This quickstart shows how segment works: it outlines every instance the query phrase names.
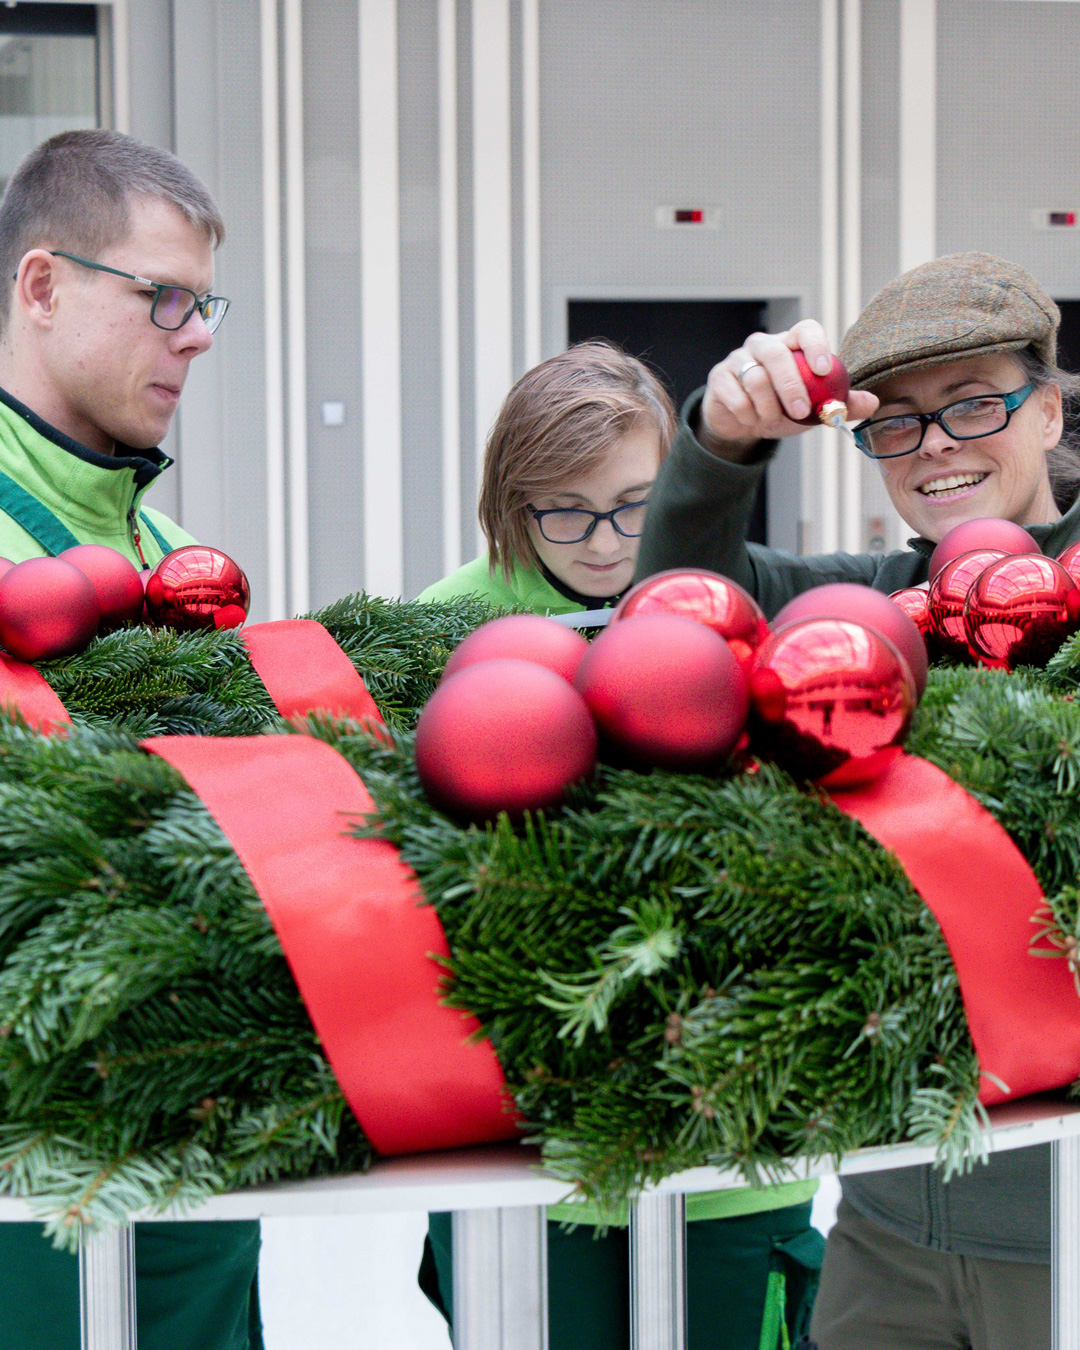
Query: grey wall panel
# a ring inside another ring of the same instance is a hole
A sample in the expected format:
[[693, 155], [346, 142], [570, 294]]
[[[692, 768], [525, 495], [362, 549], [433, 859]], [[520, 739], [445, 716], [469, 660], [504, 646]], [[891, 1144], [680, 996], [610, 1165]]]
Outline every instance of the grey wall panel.
[[862, 230], [861, 235], [863, 304], [897, 273], [899, 256], [898, 215], [899, 159], [899, 0], [862, 0]]
[[[592, 285], [710, 289], [714, 294], [815, 294], [818, 270], [818, 154], [817, 5], [764, 0], [749, 6], [729, 0], [623, 0], [615, 6], [605, 0], [547, 1], [541, 5], [542, 246], [544, 291]], [[719, 230], [660, 230], [653, 217], [659, 204], [719, 206]], [[554, 351], [560, 335], [549, 303], [544, 346]]]
[[474, 318], [472, 200], [473, 195], [471, 50], [471, 9], [469, 0], [458, 0], [457, 11], [458, 142], [459, 268], [461, 527], [461, 551], [464, 560], [472, 560], [484, 546], [477, 522], [477, 490], [478, 468], [475, 447], [475, 325]]
[[211, 0], [175, 0], [173, 31], [177, 78], [175, 106], [176, 152], [207, 184], [222, 209], [229, 235], [219, 255], [216, 282], [234, 304], [210, 352], [195, 360], [186, 386], [180, 421], [181, 513], [185, 527], [198, 537], [223, 548], [245, 568], [252, 586], [252, 618], [266, 618], [266, 522], [264, 420], [261, 160], [258, 5], [215, 3]]
[[1080, 231], [1036, 231], [1029, 220], [1032, 209], [1064, 206], [1080, 210], [1080, 159], [1076, 152], [1077, 129], [1080, 124], [1080, 5], [1073, 3], [1002, 2], [997, 0], [940, 0], [938, 50], [938, 253], [980, 248], [999, 253], [1031, 269], [1051, 292], [1062, 297], [1080, 297]]
[[[306, 250], [309, 507], [312, 605], [320, 605], [361, 588], [363, 558], [360, 285], [358, 54], [358, 7], [340, 0], [305, 0], [303, 8]], [[323, 426], [320, 406], [327, 401], [344, 401], [347, 413], [343, 427]]]
[[399, 11], [399, 59], [401, 238], [402, 411], [405, 596], [412, 596], [442, 575], [441, 421], [438, 65], [436, 0], [401, 0]]

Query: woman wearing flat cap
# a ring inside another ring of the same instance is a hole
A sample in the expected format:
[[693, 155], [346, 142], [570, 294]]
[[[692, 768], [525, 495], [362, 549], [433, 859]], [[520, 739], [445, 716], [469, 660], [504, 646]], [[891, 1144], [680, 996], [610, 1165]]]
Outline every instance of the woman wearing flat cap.
[[[926, 581], [932, 548], [950, 528], [967, 519], [1001, 516], [1025, 527], [1050, 557], [1080, 540], [1080, 453], [1063, 438], [1063, 393], [1071, 401], [1080, 383], [1056, 367], [1058, 307], [1026, 270], [985, 253], [964, 253], [936, 259], [895, 279], [872, 300], [843, 339], [839, 353], [852, 377], [848, 408], [862, 452], [876, 460], [891, 501], [915, 534], [906, 549], [887, 554], [830, 554], [802, 557], [746, 542], [745, 534], [758, 483], [779, 438], [800, 434], [811, 403], [790, 352], [801, 348], [812, 368], [824, 374], [832, 360], [828, 337], [817, 322], [806, 319], [780, 335], [756, 333], [711, 370], [706, 388], [688, 399], [672, 450], [654, 487], [637, 568], [638, 579], [672, 567], [700, 565], [730, 576], [755, 595], [769, 618], [795, 595], [819, 584], [860, 582], [887, 593]], [[830, 1233], [811, 1335], [821, 1350], [1050, 1350], [1050, 1148], [1036, 1147], [993, 1155], [988, 1166], [947, 1183], [931, 1168], [911, 1168], [844, 1179], [836, 1227]]]

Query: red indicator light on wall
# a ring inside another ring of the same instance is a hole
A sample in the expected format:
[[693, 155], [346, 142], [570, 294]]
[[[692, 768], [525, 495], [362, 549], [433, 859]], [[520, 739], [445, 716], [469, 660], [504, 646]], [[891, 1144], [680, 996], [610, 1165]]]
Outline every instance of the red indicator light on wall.
[[1049, 226], [1066, 227], [1074, 227], [1076, 224], [1076, 213], [1072, 211], [1050, 211], [1048, 218]]
[[674, 219], [676, 224], [700, 224], [704, 223], [704, 211], [700, 209], [677, 208], [674, 213]]

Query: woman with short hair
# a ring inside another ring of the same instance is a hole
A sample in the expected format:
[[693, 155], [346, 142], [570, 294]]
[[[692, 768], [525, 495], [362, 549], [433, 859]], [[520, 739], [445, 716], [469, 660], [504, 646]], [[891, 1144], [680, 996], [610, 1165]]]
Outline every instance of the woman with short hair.
[[[791, 352], [801, 348], [814, 371], [826, 373], [833, 357], [822, 326], [808, 319], [783, 334], [755, 334], [711, 370], [706, 388], [688, 399], [672, 451], [654, 490], [638, 562], [638, 578], [672, 567], [699, 566], [722, 572], [752, 591], [770, 618], [796, 594], [823, 583], [860, 582], [886, 592], [926, 582], [930, 555], [947, 530], [967, 519], [1001, 516], [1027, 528], [1045, 554], [1055, 556], [1080, 539], [1080, 457], [1064, 426], [1063, 405], [1075, 403], [1078, 381], [1055, 365], [1059, 310], [1032, 275], [1016, 265], [980, 252], [938, 258], [895, 279], [870, 302], [844, 338], [839, 352], [853, 381], [848, 407], [860, 449], [875, 462], [894, 506], [915, 534], [907, 548], [883, 555], [834, 553], [805, 558], [745, 542], [746, 526], [761, 475], [780, 438], [800, 434], [811, 403]], [[1043, 1146], [1006, 1152], [947, 1184], [928, 1166], [845, 1178], [836, 1226], [830, 1234], [811, 1334], [820, 1350], [957, 1350], [1048, 1350], [1050, 1343], [1050, 1150]]]

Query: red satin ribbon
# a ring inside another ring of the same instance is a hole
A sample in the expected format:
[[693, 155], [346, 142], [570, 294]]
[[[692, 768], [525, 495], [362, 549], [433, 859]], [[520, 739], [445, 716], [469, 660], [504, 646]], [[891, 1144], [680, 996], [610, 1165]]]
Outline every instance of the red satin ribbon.
[[239, 634], [248, 649], [252, 665], [269, 692], [280, 715], [287, 720], [318, 711], [339, 717], [347, 717], [383, 726], [383, 720], [363, 681], [342, 649], [322, 625], [312, 620], [292, 619], [244, 627]]
[[58, 696], [35, 667], [0, 653], [0, 706], [18, 712], [30, 727], [44, 734], [66, 734], [66, 728], [71, 725], [71, 718]]
[[1028, 952], [1036, 931], [1031, 920], [1045, 896], [1027, 861], [999, 823], [966, 790], [930, 762], [904, 754], [872, 785], [831, 793], [833, 802], [896, 856], [917, 891], [938, 920], [956, 966], [966, 1014], [981, 1070], [1006, 1084], [1007, 1094], [990, 1077], [984, 1077], [979, 1100], [988, 1105], [1069, 1084], [1080, 1076], [1080, 1003], [1066, 962], [1033, 958]]
[[346, 1098], [376, 1150], [387, 1155], [508, 1139], [518, 1134], [502, 1072], [489, 1041], [468, 1039], [481, 1029], [476, 1018], [445, 1006], [438, 1000], [443, 969], [433, 958], [450, 954], [435, 908], [420, 904], [416, 878], [387, 841], [356, 840], [343, 832], [374, 807], [361, 780], [343, 757], [325, 743], [302, 735], [242, 738], [158, 737], [143, 742], [144, 748], [164, 758], [182, 774], [229, 838], [269, 913], [312, 1020]]

